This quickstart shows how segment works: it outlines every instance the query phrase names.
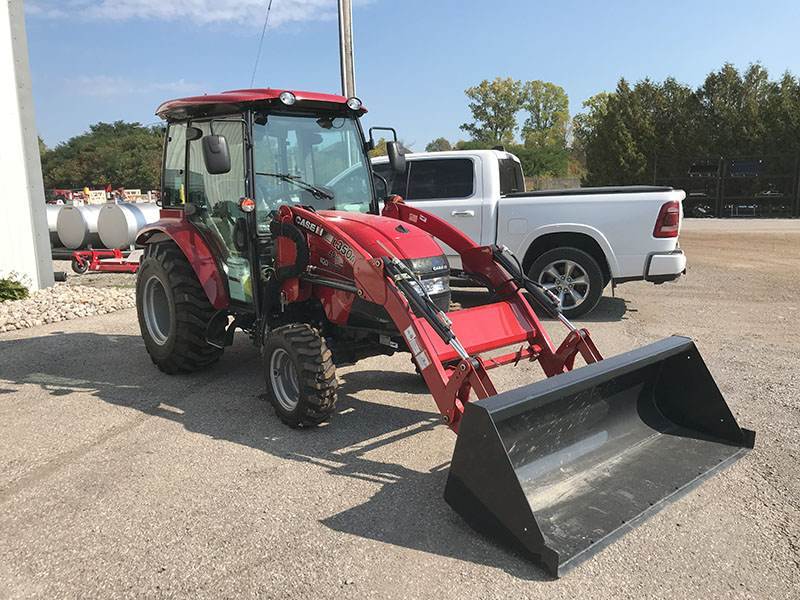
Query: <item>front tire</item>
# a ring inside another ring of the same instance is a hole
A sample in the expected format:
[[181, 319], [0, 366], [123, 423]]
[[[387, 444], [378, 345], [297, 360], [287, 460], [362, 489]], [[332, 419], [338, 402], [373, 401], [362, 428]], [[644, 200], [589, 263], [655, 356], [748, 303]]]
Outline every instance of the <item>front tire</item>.
[[216, 363], [224, 351], [211, 345], [206, 342], [206, 330], [215, 312], [208, 299], [195, 273], [184, 254], [174, 243], [165, 242], [148, 245], [145, 250], [137, 273], [136, 294], [138, 319], [145, 346], [152, 360], [160, 370], [168, 374], [196, 371]]
[[535, 260], [529, 271], [529, 277], [543, 286], [560, 299], [562, 313], [569, 319], [580, 317], [593, 309], [602, 295], [604, 277], [597, 261], [585, 251], [571, 247], [562, 247], [547, 251]]
[[297, 323], [283, 326], [270, 331], [263, 346], [263, 355], [267, 394], [279, 418], [290, 427], [315, 426], [327, 420], [336, 407], [338, 383], [330, 351], [317, 330], [306, 324]]

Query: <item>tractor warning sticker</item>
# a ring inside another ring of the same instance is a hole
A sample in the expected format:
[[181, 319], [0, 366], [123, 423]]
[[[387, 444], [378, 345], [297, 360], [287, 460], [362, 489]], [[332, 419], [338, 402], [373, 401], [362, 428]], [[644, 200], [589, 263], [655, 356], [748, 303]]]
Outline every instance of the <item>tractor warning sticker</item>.
[[422, 371], [430, 365], [430, 361], [428, 357], [426, 352], [424, 350], [417, 355], [415, 355], [415, 359], [418, 365], [420, 371]]
[[424, 349], [420, 348], [417, 337], [412, 325], [408, 326], [403, 333], [409, 348], [421, 372], [423, 370], [430, 365], [430, 361]]

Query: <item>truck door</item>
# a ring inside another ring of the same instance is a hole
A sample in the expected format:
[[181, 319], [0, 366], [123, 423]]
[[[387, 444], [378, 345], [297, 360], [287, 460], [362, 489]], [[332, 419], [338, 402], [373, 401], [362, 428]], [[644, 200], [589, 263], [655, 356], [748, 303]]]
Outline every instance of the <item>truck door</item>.
[[[482, 244], [482, 195], [475, 175], [476, 171], [474, 159], [466, 157], [452, 158], [409, 160], [408, 167], [409, 174], [405, 199], [412, 205], [429, 212], [451, 224], [478, 244]], [[442, 245], [453, 267], [460, 268], [460, 258], [454, 250]]]
[[194, 212], [188, 217], [199, 229], [221, 258], [222, 268], [227, 278], [230, 299], [234, 303], [249, 305], [253, 303], [251, 276], [252, 269], [247, 255], [237, 250], [233, 243], [233, 228], [237, 219], [244, 216], [239, 206], [240, 199], [245, 196], [245, 161], [244, 122], [239, 117], [209, 121], [192, 121], [188, 125], [201, 129], [204, 136], [209, 135], [213, 124], [213, 134], [224, 136], [227, 140], [231, 157], [231, 171], [223, 174], [211, 174], [207, 172], [203, 158], [201, 139], [188, 141], [188, 173], [185, 202], [193, 204]]

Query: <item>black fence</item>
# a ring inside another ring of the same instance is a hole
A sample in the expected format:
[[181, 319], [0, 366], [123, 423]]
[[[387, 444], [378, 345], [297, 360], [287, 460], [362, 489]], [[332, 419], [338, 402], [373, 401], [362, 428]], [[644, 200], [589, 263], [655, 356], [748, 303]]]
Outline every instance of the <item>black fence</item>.
[[659, 158], [655, 161], [653, 183], [657, 185], [665, 185], [685, 190], [684, 214], [689, 217], [757, 217], [772, 218], [800, 216], [800, 190], [798, 184], [800, 173], [800, 162], [794, 154], [751, 157], [731, 157]]

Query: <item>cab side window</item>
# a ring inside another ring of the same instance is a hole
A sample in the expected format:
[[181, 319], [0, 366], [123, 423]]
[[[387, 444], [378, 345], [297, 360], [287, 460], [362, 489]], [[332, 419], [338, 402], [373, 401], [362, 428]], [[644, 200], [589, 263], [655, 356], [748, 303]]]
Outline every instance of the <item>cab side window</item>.
[[185, 165], [186, 151], [186, 123], [169, 123], [165, 148], [162, 193], [162, 206], [167, 207], [176, 207], [184, 204]]
[[[231, 158], [231, 168], [229, 172], [221, 174], [211, 174], [207, 172], [203, 157], [201, 138], [189, 142], [189, 165], [188, 182], [186, 186], [185, 201], [194, 205], [197, 209], [192, 219], [201, 228], [215, 239], [223, 254], [239, 256], [233, 244], [233, 226], [237, 218], [243, 216], [239, 206], [240, 199], [245, 196], [245, 160], [244, 123], [232, 117], [230, 121], [213, 120], [213, 134], [224, 136], [227, 140]], [[209, 122], [192, 121], [189, 125], [199, 128], [205, 136], [211, 134], [211, 127]]]

